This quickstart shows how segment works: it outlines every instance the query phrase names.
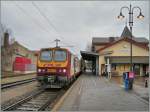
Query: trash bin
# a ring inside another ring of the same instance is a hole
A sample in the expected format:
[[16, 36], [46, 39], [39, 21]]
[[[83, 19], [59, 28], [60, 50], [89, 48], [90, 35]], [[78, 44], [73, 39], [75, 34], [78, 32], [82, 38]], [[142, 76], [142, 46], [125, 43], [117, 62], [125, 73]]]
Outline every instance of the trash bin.
[[124, 72], [123, 74], [123, 78], [125, 90], [128, 90], [129, 88], [129, 77], [128, 72]]
[[135, 75], [134, 72], [129, 72], [129, 89], [131, 90], [133, 87], [133, 83]]

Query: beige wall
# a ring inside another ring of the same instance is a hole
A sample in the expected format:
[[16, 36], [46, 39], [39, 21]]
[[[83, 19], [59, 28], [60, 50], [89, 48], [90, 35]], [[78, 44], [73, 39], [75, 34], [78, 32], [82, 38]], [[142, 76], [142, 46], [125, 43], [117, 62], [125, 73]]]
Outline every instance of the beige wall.
[[118, 65], [116, 68], [117, 73], [118, 71], [118, 75], [122, 75], [124, 71], [129, 71], [130, 69], [130, 64], [125, 64], [123, 65]]
[[17, 44], [16, 44], [13, 46], [15, 47], [13, 48], [18, 50], [14, 52], [17, 54], [20, 55], [27, 57], [31, 56], [30, 55], [30, 51], [22, 46], [21, 46]]
[[[109, 51], [113, 51], [113, 53], [109, 56], [130, 56], [130, 43], [129, 43], [125, 41], [122, 41], [118, 43], [100, 52]], [[132, 45], [132, 55], [135, 56], [149, 56], [149, 52], [147, 50], [133, 44]]]
[[1, 51], [2, 56], [1, 54], [2, 58], [1, 56], [2, 62], [2, 71], [13, 71], [13, 63], [16, 57], [22, 55], [20, 56], [24, 56], [31, 59], [32, 63], [32, 64], [36, 64], [37, 57], [34, 55], [34, 52], [32, 52], [21, 45], [17, 43], [14, 43], [14, 44], [10, 46], [7, 48], [2, 47], [2, 53]]
[[[130, 43], [125, 41], [120, 41], [120, 42], [114, 45], [99, 52], [100, 55], [102, 52], [113, 51], [113, 53], [108, 56], [130, 56]], [[149, 56], [149, 51], [145, 49], [140, 47], [133, 44], [132, 45], [133, 50], [132, 55], [135, 56]], [[116, 66], [116, 73], [117, 71], [120, 76], [124, 71], [129, 71], [130, 69], [130, 64], [125, 64], [127, 65], [120, 65]], [[101, 55], [99, 58], [99, 71], [100, 69], [99, 73], [101, 73], [101, 68], [102, 64], [106, 64], [105, 63], [104, 55]], [[142, 66], [140, 66], [140, 75], [142, 75]]]
[[26, 57], [30, 59], [31, 59], [32, 64], [36, 64], [37, 62], [37, 56], [35, 56], [34, 52], [33, 52], [22, 46], [17, 44], [16, 45], [15, 43], [14, 48], [19, 50], [17, 51], [19, 52], [15, 52], [18, 54]]

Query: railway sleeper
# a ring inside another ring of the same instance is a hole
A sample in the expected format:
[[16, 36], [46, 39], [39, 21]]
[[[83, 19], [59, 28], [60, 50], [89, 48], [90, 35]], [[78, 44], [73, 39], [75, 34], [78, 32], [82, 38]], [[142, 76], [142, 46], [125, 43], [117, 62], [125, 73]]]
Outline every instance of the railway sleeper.
[[37, 111], [38, 109], [39, 108], [35, 108], [25, 107], [24, 107], [17, 108], [17, 111]]
[[20, 107], [27, 107], [36, 108], [40, 108], [41, 106], [41, 104], [37, 105], [29, 104], [24, 104]]
[[33, 105], [31, 104], [36, 105], [40, 105], [45, 103], [41, 102], [30, 101], [30, 102], [27, 103], [29, 104]]

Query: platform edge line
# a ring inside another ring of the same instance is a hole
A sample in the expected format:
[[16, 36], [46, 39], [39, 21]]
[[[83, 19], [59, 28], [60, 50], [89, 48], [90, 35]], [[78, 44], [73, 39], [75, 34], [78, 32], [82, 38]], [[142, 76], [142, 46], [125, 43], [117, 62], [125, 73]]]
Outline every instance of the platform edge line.
[[56, 104], [54, 106], [51, 111], [54, 112], [58, 111], [58, 110], [65, 99], [69, 94], [73, 88], [79, 80], [79, 78], [78, 78], [69, 89], [70, 90], [66, 90], [68, 91], [59, 99], [61, 100], [58, 100]]

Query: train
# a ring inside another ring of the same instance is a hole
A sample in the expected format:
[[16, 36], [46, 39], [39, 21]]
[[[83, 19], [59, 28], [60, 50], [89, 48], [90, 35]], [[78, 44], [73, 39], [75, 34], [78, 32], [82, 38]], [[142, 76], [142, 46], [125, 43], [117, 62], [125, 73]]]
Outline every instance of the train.
[[39, 53], [37, 60], [37, 79], [41, 86], [45, 87], [46, 88], [61, 88], [66, 86], [70, 84], [80, 75], [82, 71], [81, 62], [77, 56], [72, 53], [71, 52], [70, 50], [66, 48], [55, 47], [53, 48], [42, 48]]

